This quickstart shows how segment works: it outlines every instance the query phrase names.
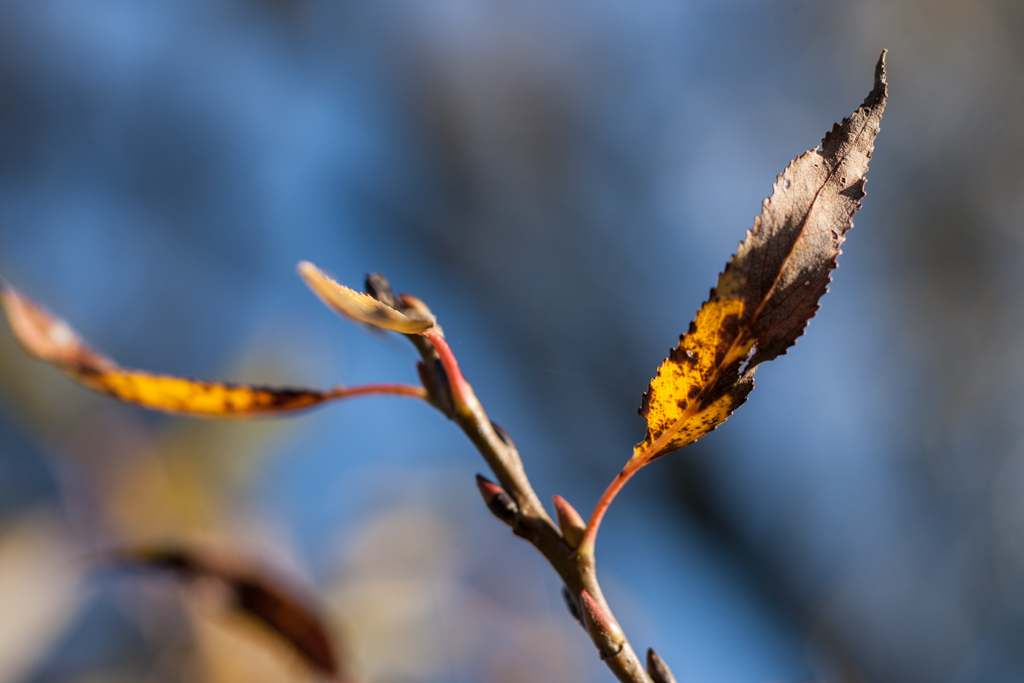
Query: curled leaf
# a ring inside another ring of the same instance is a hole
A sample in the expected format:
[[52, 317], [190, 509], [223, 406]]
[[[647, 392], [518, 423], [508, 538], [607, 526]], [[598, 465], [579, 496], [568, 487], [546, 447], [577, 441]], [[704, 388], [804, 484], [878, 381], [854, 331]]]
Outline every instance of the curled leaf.
[[184, 580], [204, 580], [218, 583], [226, 595], [226, 606], [264, 626], [294, 649], [312, 670], [340, 680], [338, 657], [331, 639], [320, 618], [307, 605], [279, 586], [277, 582], [236, 558], [188, 548], [168, 546], [161, 547], [129, 549], [113, 553], [109, 561], [115, 565], [172, 571]]
[[435, 323], [433, 317], [415, 314], [410, 317], [370, 295], [353, 290], [338, 283], [325, 274], [313, 264], [307, 261], [303, 261], [298, 264], [297, 270], [309, 288], [328, 306], [345, 317], [381, 329], [407, 334], [419, 334], [433, 327]]
[[121, 368], [110, 359], [89, 347], [66, 322], [56, 317], [5, 282], [0, 281], [0, 300], [15, 336], [28, 353], [54, 364], [71, 377], [85, 386], [113, 396], [123, 401], [162, 411], [207, 416], [240, 416], [291, 411], [310, 407], [326, 400], [347, 395], [344, 389], [323, 390], [298, 388], [277, 388], [215, 383], [154, 374]]
[[644, 396], [640, 414], [648, 421], [645, 439], [635, 447], [633, 458], [641, 465], [691, 443], [721, 424], [745, 399], [753, 387], [753, 372], [759, 363], [776, 358], [794, 344], [817, 309], [820, 297], [825, 293], [843, 241], [864, 194], [865, 176], [885, 104], [887, 91], [883, 52], [876, 67], [874, 87], [860, 108], [825, 135], [820, 147], [795, 159], [777, 179], [761, 213], [720, 276], [714, 289], [676, 348], [663, 363]]

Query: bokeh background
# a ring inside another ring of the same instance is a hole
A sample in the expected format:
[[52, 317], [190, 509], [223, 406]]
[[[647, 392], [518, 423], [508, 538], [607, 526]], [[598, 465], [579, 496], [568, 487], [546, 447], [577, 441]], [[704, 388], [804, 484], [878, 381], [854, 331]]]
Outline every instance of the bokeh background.
[[[863, 100], [880, 50], [889, 48], [890, 97], [861, 210], [822, 309], [794, 349], [761, 369], [750, 401], [719, 431], [639, 474], [612, 507], [598, 542], [598, 561], [609, 598], [637, 649], [656, 648], [683, 683], [1024, 681], [1024, 346], [1024, 6], [1017, 0], [710, 1], [282, 0], [0, 0], [0, 274], [73, 324], [92, 344], [128, 367], [207, 378], [321, 386], [415, 379], [414, 354], [401, 340], [369, 335], [326, 311], [293, 273], [296, 261], [310, 259], [352, 286], [374, 270], [430, 303], [489, 413], [514, 436], [540, 496], [562, 494], [586, 514], [644, 431], [635, 409], [652, 373], [687, 325], [783, 168]], [[250, 422], [199, 421], [145, 413], [90, 393], [22, 352], [4, 327], [0, 345], [0, 681], [257, 681], [309, 679], [290, 653], [163, 578], [90, 569], [93, 554], [116, 545], [184, 540], [247, 556], [310, 596], [366, 682], [610, 681], [586, 637], [564, 611], [555, 574], [484, 510], [472, 481], [484, 464], [452, 424], [415, 401], [389, 397], [335, 404], [298, 417]]]

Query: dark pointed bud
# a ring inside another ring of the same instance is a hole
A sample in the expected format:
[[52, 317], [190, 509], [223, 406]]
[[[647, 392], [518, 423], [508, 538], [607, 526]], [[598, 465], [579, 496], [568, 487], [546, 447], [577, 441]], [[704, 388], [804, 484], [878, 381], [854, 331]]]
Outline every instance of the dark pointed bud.
[[511, 525], [519, 514], [519, 510], [517, 505], [504, 489], [482, 476], [478, 474], [476, 480], [478, 488], [489, 510], [500, 520]]
[[618, 655], [625, 643], [625, 636], [618, 624], [587, 591], [582, 590], [580, 597], [585, 626], [603, 659], [610, 659]]
[[579, 514], [565, 499], [558, 495], [553, 495], [553, 501], [557, 516], [559, 526], [566, 541], [571, 548], [576, 549], [579, 545], [584, 535], [586, 528], [586, 524]]
[[434, 370], [432, 374], [428, 369], [427, 364], [423, 361], [417, 361], [417, 371], [421, 382], [427, 390], [430, 401], [445, 415], [451, 417], [455, 411], [452, 405], [451, 392], [443, 366], [440, 362], [435, 359], [430, 363]]
[[390, 284], [386, 277], [379, 273], [371, 273], [367, 275], [365, 280], [366, 290], [372, 297], [385, 304], [400, 311], [401, 305], [391, 288]]
[[585, 626], [578, 602], [576, 600], [567, 587], [563, 585], [561, 591], [564, 602], [571, 616], [585, 628]]
[[433, 358], [434, 374], [438, 388], [439, 407], [444, 414], [450, 417], [454, 416], [455, 409], [454, 406], [455, 402], [449, 377], [443, 363], [438, 358]]
[[654, 683], [676, 683], [676, 680], [666, 664], [656, 653], [654, 650], [649, 648], [647, 652], [647, 670]]
[[496, 423], [492, 421], [490, 424], [492, 428], [496, 434], [503, 443], [508, 446], [513, 446], [513, 443], [509, 435], [506, 430]]
[[426, 366], [422, 361], [417, 361], [416, 369], [421, 382], [424, 387], [431, 387], [433, 384], [433, 378], [428, 374]]

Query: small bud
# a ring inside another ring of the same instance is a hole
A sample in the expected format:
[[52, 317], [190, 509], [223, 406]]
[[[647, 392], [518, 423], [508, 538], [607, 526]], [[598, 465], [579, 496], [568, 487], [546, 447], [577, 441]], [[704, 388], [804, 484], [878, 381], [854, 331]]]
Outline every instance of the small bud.
[[427, 372], [427, 368], [423, 361], [417, 361], [416, 369], [419, 377], [424, 387], [428, 387], [432, 385], [432, 379]]
[[579, 514], [565, 499], [558, 495], [553, 495], [553, 501], [557, 516], [559, 526], [568, 545], [574, 549], [578, 547], [584, 535], [586, 528], [586, 524]]
[[618, 655], [625, 643], [625, 637], [620, 627], [615, 621], [587, 591], [582, 590], [580, 597], [585, 626], [603, 659], [610, 659]]
[[585, 626], [578, 602], [576, 600], [567, 587], [563, 585], [561, 591], [564, 602], [571, 616], [585, 628]]
[[427, 305], [421, 300], [414, 296], [406, 294], [398, 294], [399, 303], [401, 304], [400, 309], [405, 315], [413, 319], [417, 319], [434, 321], [434, 329], [443, 336], [443, 332], [438, 324], [436, 324], [436, 319]]
[[500, 520], [511, 525], [519, 514], [519, 510], [517, 505], [504, 489], [482, 476], [478, 474], [476, 478], [478, 488], [489, 510]]
[[491, 426], [494, 431], [499, 438], [505, 445], [509, 446], [513, 446], [513, 443], [509, 435], [506, 430], [496, 423], [491, 421]]
[[431, 364], [434, 369], [433, 373], [429, 372], [427, 364], [423, 361], [417, 361], [417, 371], [422, 385], [427, 389], [429, 400], [445, 415], [451, 417], [454, 412], [452, 405], [451, 391], [447, 381], [447, 377], [442, 364], [435, 359]]
[[676, 680], [666, 664], [656, 653], [653, 649], [649, 648], [647, 652], [647, 670], [654, 683], [676, 683]]
[[374, 272], [367, 275], [365, 280], [366, 290], [372, 297], [385, 304], [393, 308], [400, 309], [401, 305], [391, 288], [390, 284], [386, 277], [379, 273]]

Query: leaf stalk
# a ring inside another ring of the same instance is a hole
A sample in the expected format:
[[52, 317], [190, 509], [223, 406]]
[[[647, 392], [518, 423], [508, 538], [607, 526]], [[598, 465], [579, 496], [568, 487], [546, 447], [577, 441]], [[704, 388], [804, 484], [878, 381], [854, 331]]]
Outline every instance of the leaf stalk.
[[387, 395], [402, 396], [428, 400], [426, 388], [420, 386], [397, 383], [378, 383], [351, 387], [337, 386], [329, 392], [328, 398], [339, 399], [370, 395]]
[[593, 557], [598, 529], [605, 514], [611, 503], [631, 477], [644, 465], [643, 461], [633, 457], [612, 481], [601, 496], [596, 505], [587, 523], [584, 534], [577, 551], [582, 556]]

